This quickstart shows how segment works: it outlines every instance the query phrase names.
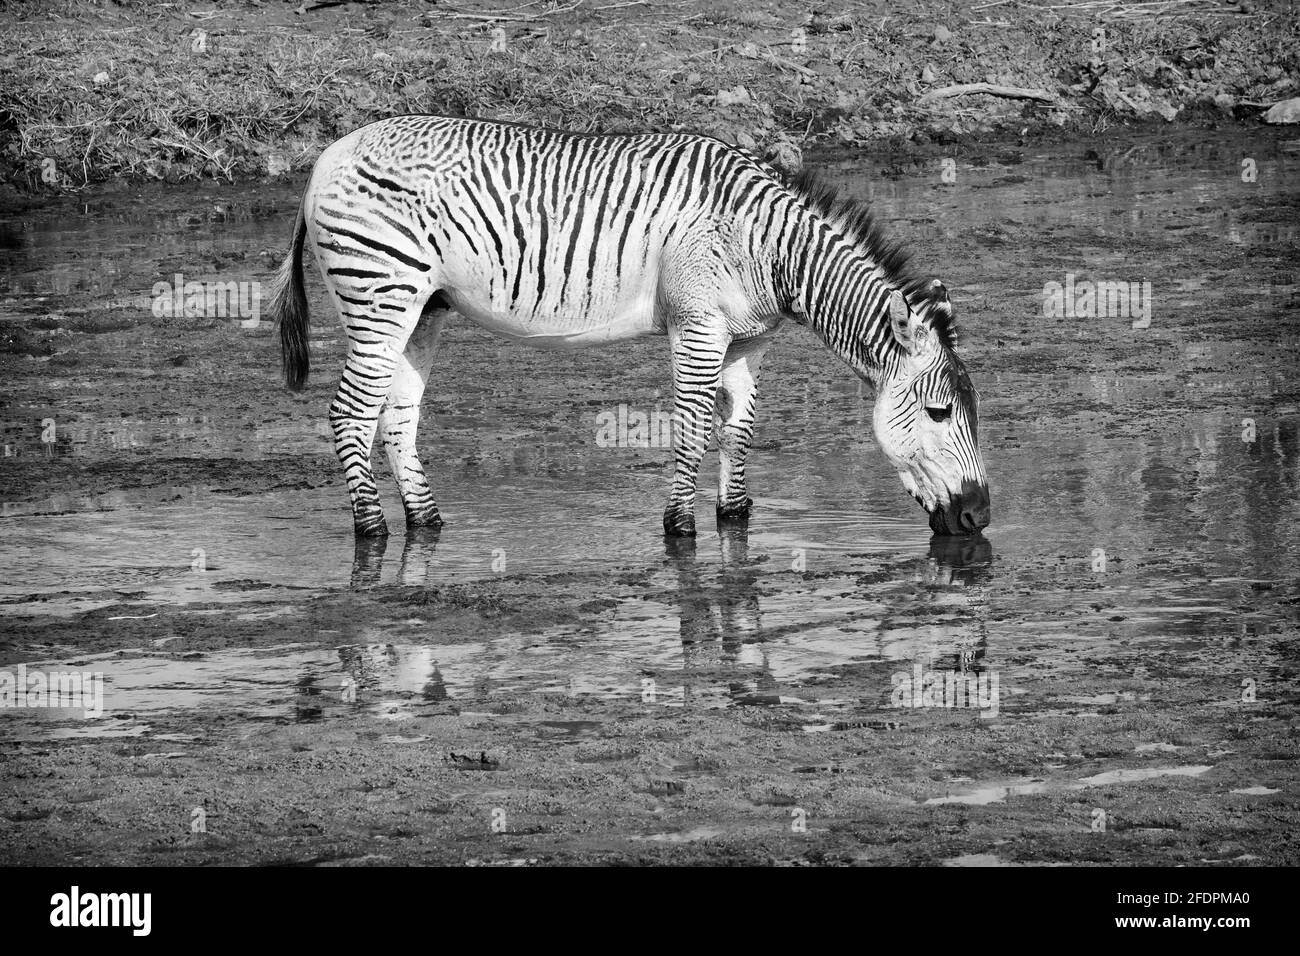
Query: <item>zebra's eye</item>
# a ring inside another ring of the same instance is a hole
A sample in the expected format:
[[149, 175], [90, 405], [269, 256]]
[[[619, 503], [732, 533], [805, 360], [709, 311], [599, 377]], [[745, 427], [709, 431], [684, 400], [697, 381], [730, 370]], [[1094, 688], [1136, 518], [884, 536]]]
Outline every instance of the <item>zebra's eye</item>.
[[942, 422], [948, 420], [951, 415], [951, 405], [946, 406], [932, 407], [927, 406], [926, 411], [930, 418], [936, 422]]

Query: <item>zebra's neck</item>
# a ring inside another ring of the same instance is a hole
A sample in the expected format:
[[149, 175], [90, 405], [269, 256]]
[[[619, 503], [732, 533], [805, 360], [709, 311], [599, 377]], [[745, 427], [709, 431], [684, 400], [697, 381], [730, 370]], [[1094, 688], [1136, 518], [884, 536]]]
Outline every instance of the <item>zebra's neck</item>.
[[892, 288], [881, 269], [855, 240], [843, 233], [833, 221], [823, 218], [796, 202], [797, 227], [791, 232], [782, 270], [783, 291], [797, 320], [812, 328], [838, 357], [875, 386], [886, 364], [890, 360], [889, 295]]

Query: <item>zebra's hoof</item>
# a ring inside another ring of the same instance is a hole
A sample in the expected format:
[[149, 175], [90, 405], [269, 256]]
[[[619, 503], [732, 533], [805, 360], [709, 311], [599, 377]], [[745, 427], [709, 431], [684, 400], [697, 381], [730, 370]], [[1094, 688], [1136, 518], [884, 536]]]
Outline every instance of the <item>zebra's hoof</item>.
[[407, 529], [413, 529], [425, 528], [430, 529], [441, 529], [444, 525], [444, 521], [437, 510], [432, 511], [419, 514], [408, 514], [407, 519]]
[[719, 503], [716, 510], [716, 515], [719, 522], [731, 522], [748, 520], [753, 502], [751, 498], [746, 498], [743, 502]]
[[694, 515], [690, 513], [682, 513], [666, 512], [663, 521], [665, 535], [679, 537], [694, 537], [696, 533]]
[[354, 524], [355, 536], [364, 538], [387, 537], [389, 533], [386, 521], [382, 515], [366, 520], [357, 520]]

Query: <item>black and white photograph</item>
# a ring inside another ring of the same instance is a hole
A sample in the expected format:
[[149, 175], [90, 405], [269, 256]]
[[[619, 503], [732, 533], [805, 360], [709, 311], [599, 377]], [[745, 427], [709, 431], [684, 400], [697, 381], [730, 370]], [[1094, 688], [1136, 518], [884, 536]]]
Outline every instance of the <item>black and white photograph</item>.
[[[0, 6], [0, 858], [4, 868], [388, 868], [760, 867], [1193, 869], [1217, 874], [1300, 863], [1300, 9], [1293, 0], [313, 0], [11, 0]], [[1240, 946], [1251, 923], [1249, 893], [1199, 894], [1152, 882], [1167, 915], [1136, 890], [1110, 894], [1097, 916], [1115, 938], [1163, 924]], [[34, 919], [54, 927], [147, 926], [148, 918], [72, 878]]]

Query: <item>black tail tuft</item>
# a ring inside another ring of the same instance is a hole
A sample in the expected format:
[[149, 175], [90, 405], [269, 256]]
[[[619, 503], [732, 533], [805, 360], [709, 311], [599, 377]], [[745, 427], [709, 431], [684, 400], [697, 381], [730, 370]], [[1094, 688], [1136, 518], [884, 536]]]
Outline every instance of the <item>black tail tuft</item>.
[[309, 313], [303, 284], [301, 262], [306, 229], [303, 211], [300, 206], [296, 220], [294, 236], [291, 249], [274, 280], [270, 306], [271, 317], [279, 322], [282, 351], [282, 362], [286, 383], [291, 390], [298, 391], [304, 387], [309, 371], [308, 335], [309, 331]]

